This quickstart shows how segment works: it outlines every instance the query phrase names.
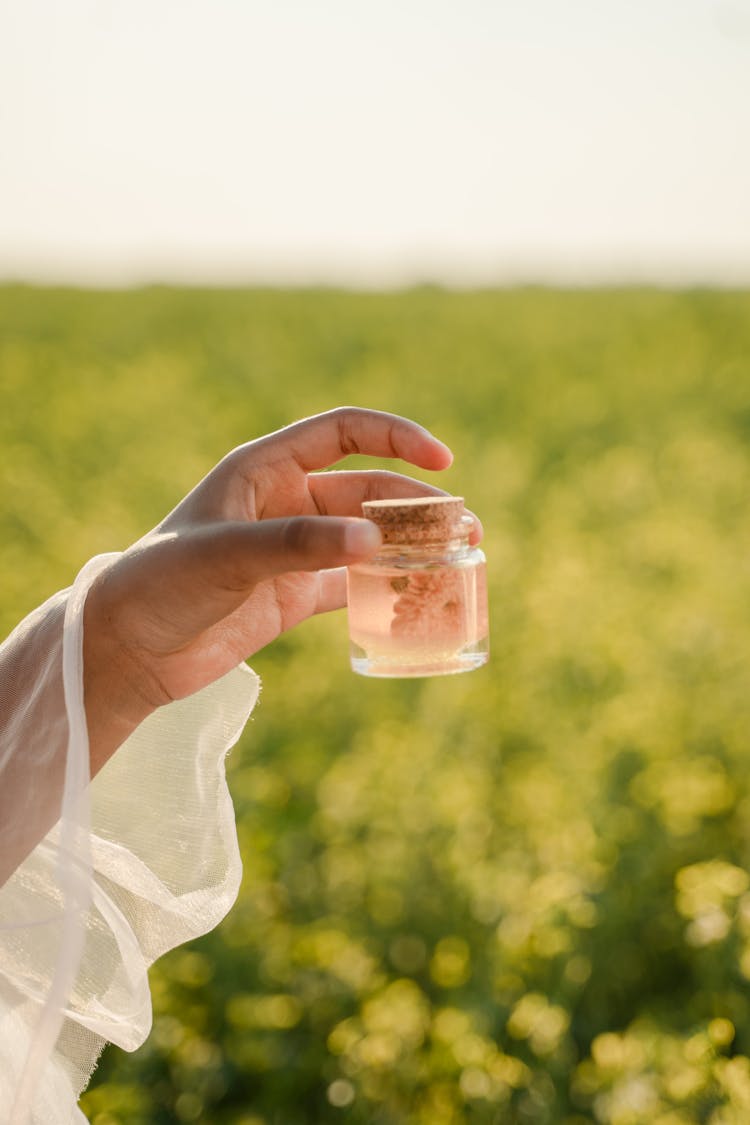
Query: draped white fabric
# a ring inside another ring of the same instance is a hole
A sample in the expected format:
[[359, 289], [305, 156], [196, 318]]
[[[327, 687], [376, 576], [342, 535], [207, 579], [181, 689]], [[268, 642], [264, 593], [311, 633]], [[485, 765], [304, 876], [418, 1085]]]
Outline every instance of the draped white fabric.
[[[82, 617], [86, 592], [93, 578], [114, 556], [100, 556], [85, 567], [71, 589], [55, 596], [23, 621], [0, 649], [15, 652], [21, 673], [0, 686], [6, 720], [0, 733], [0, 857], [23, 853], [22, 839], [46, 811], [53, 826], [0, 887], [0, 1119], [14, 1125], [64, 1125], [85, 1120], [76, 1103], [107, 1040], [131, 1051], [141, 1044], [151, 1028], [151, 1005], [146, 969], [163, 952], [216, 926], [235, 900], [241, 875], [233, 809], [225, 778], [224, 756], [238, 738], [257, 699], [260, 681], [245, 664], [194, 696], [160, 709], [144, 722], [90, 783], [82, 682]], [[49, 815], [50, 795], [63, 786], [62, 808]]]

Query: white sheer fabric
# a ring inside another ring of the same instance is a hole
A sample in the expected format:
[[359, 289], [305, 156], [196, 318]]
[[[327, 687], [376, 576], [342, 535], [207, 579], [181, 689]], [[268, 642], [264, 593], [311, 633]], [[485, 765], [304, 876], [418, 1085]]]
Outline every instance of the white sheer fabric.
[[[89, 785], [87, 740], [82, 692], [82, 612], [88, 585], [113, 556], [100, 556], [85, 567], [70, 590], [58, 594], [22, 622], [0, 650], [14, 650], [16, 674], [10, 682], [0, 682], [5, 721], [0, 737], [0, 856], [23, 854], [29, 828], [46, 816], [48, 824], [57, 821], [0, 888], [0, 1119], [14, 1125], [64, 1125], [85, 1120], [76, 1103], [107, 1040], [131, 1051], [149, 1034], [152, 1013], [146, 969], [163, 952], [216, 926], [235, 900], [241, 875], [232, 804], [225, 780], [224, 757], [242, 730], [258, 696], [259, 680], [245, 664], [195, 696], [161, 709], [142, 724]], [[48, 799], [63, 784], [62, 809]]]

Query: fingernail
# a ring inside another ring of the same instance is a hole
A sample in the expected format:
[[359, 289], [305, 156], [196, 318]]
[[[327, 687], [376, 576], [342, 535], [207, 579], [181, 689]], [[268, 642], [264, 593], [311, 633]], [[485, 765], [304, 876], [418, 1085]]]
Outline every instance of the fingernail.
[[348, 524], [345, 530], [344, 542], [346, 553], [357, 555], [365, 555], [374, 553], [381, 544], [381, 533], [375, 524], [371, 521], [363, 519]]

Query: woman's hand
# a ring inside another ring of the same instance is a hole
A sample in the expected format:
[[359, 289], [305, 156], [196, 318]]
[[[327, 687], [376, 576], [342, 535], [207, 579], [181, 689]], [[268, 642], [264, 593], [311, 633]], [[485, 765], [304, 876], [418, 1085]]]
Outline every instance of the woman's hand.
[[441, 490], [396, 473], [375, 471], [317, 473], [352, 453], [398, 458], [427, 470], [441, 470], [451, 465], [451, 451], [417, 424], [394, 415], [359, 408], [342, 408], [305, 420], [240, 447], [226, 456], [159, 526], [123, 554], [94, 581], [86, 603], [84, 641], [85, 697], [94, 773], [145, 716], [164, 703], [192, 693], [209, 684], [283, 632], [313, 614], [342, 607], [346, 602], [345, 566], [373, 555], [381, 540], [376, 525], [359, 518], [363, 499], [441, 494]]

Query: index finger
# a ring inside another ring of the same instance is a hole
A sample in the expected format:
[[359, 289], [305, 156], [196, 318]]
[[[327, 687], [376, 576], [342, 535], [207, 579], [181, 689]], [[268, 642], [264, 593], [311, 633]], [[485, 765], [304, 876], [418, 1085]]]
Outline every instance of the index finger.
[[343, 407], [304, 419], [266, 437], [252, 445], [273, 444], [275, 459], [279, 454], [289, 456], [306, 472], [325, 469], [353, 453], [377, 457], [397, 458], [427, 470], [446, 469], [452, 463], [452, 453], [446, 445], [417, 423], [395, 414], [356, 407]]

